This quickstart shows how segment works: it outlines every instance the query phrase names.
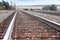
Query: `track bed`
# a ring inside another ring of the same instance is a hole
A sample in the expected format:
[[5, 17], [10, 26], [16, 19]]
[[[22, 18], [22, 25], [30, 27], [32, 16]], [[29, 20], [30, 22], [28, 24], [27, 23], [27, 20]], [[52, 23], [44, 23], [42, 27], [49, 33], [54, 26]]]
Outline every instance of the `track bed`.
[[15, 31], [13, 31], [14, 35], [13, 36], [13, 40], [15, 39], [16, 40], [60, 40], [60, 32], [59, 32], [53, 28], [52, 28], [46, 24], [45, 24], [40, 21], [39, 21], [33, 17], [29, 16], [29, 15], [24, 13], [20, 11], [21, 12], [18, 12], [16, 17], [15, 24]]

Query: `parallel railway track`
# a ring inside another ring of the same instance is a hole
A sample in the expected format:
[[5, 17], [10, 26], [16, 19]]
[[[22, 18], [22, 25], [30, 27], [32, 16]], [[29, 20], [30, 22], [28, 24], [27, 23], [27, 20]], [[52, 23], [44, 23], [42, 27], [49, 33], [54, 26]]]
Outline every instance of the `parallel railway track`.
[[[13, 37], [12, 35], [13, 40], [60, 40], [60, 32], [53, 27], [49, 26], [51, 25], [46, 24], [43, 22], [39, 20], [37, 20], [37, 17], [34, 16], [26, 13], [27, 12], [18, 11], [15, 22], [15, 26], [14, 27], [15, 29], [13, 31]], [[38, 18], [38, 19], [39, 19], [40, 18]], [[56, 25], [56, 27], [57, 27], [57, 26]]]
[[[32, 16], [37, 19], [51, 26], [52, 27], [53, 27], [58, 30], [60, 31], [60, 22], [59, 18], [60, 20], [60, 16], [52, 15], [40, 13], [29, 11], [24, 11], [24, 10], [22, 11], [30, 15], [31, 16]], [[52, 24], [53, 24], [53, 25], [52, 26]], [[57, 26], [57, 27], [56, 28], [56, 26]]]

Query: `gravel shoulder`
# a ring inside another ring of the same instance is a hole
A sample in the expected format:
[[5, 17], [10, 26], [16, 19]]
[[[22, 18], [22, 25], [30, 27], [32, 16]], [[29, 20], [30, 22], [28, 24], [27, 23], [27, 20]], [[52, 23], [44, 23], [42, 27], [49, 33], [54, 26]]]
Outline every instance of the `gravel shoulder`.
[[4, 21], [7, 17], [11, 15], [14, 11], [4, 10], [6, 11], [0, 11], [0, 23]]
[[1, 24], [0, 22], [0, 38], [1, 40], [4, 36], [10, 23], [12, 19], [14, 14], [12, 14], [6, 18]]

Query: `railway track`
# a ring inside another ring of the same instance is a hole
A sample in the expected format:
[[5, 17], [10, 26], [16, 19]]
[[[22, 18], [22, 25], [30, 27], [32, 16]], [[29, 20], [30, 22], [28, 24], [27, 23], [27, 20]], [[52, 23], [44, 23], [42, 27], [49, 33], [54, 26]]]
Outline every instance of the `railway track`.
[[[14, 13], [10, 13], [12, 14], [10, 15], [6, 18], [3, 20], [4, 21], [0, 23], [0, 40], [2, 40], [7, 30], [12, 18], [14, 15]], [[2, 20], [2, 19], [1, 18], [1, 20]]]
[[44, 23], [39, 20], [38, 20], [32, 16], [28, 14], [21, 11], [18, 11], [15, 22], [15, 27], [14, 27], [12, 39], [15, 40], [60, 40], [60, 32], [54, 28], [49, 26], [50, 25], [48, 25]]
[[[22, 10], [24, 12], [30, 15], [43, 22], [51, 26], [52, 27], [53, 27], [58, 30], [60, 31], [60, 19], [59, 21], [60, 17], [60, 16], [52, 15], [40, 13], [30, 11], [26, 11]], [[53, 25], [52, 26], [52, 24], [53, 24]]]

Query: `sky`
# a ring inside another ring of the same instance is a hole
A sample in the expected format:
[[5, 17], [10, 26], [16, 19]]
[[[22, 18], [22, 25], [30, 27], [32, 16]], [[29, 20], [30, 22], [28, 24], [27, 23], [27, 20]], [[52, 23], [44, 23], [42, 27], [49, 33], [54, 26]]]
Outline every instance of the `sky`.
[[[60, 0], [4, 0], [4, 1], [9, 2], [10, 6], [11, 5], [11, 1], [12, 1], [12, 4], [21, 5], [48, 5], [53, 4], [60, 5]], [[1, 1], [3, 0], [0, 0]]]

